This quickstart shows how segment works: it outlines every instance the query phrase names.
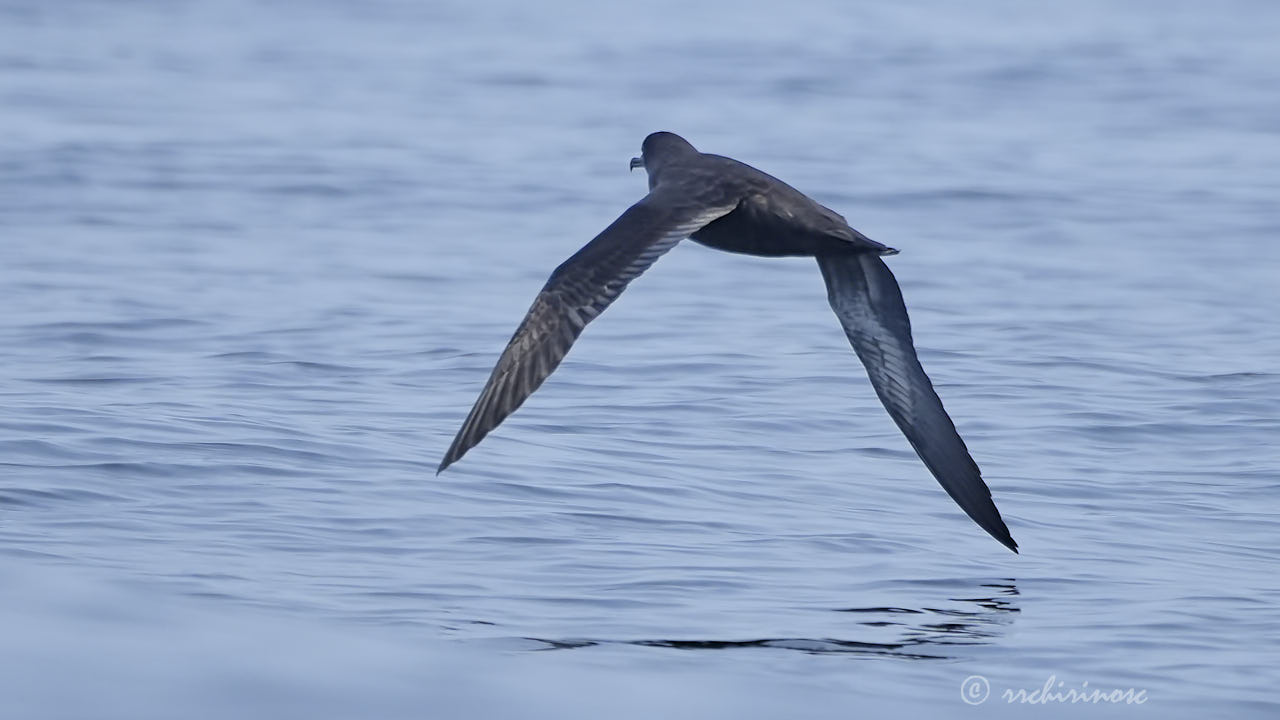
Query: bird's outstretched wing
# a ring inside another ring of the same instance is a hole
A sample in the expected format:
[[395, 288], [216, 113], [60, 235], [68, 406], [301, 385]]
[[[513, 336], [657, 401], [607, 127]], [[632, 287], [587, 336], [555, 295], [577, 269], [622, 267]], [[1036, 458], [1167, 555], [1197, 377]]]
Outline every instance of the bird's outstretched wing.
[[481, 394], [441, 462], [437, 474], [464, 455], [517, 408], [540, 386], [559, 364], [587, 324], [608, 307], [631, 282], [682, 239], [735, 208], [739, 199], [722, 188], [712, 188], [698, 196], [659, 185], [553, 272], [503, 352]]
[[818, 255], [817, 260], [828, 290], [828, 298], [883, 405], [940, 484], [969, 516], [1003, 545], [1017, 552], [1017, 546], [991, 498], [991, 493], [922, 367], [913, 344], [909, 319], [897, 280], [879, 256], [869, 253], [841, 255]]

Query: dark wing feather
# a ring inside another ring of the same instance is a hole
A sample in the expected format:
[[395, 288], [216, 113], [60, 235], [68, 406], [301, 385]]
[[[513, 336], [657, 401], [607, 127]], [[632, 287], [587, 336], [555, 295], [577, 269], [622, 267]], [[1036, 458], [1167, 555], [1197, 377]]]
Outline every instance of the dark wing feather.
[[515, 410], [553, 373], [587, 324], [607, 308], [631, 282], [682, 239], [736, 207], [737, 198], [692, 197], [661, 186], [623, 213], [617, 220], [554, 271], [500, 357], [488, 381], [439, 466], [437, 473], [458, 460]]
[[827, 286], [829, 301], [866, 370], [876, 392], [888, 412], [943, 488], [975, 522], [1004, 545], [1016, 552], [1017, 547], [991, 498], [991, 493], [920, 364], [912, 341], [910, 323], [898, 283], [888, 267], [876, 254], [818, 255], [817, 260]]

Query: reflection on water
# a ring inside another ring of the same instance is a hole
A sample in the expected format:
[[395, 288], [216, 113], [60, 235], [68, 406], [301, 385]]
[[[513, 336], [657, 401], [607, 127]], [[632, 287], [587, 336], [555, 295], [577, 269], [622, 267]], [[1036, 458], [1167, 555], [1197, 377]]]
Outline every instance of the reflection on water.
[[[541, 638], [525, 638], [546, 645], [545, 649], [574, 649], [614, 644], [672, 648], [682, 650], [715, 650], [745, 648], [766, 648], [797, 651], [814, 654], [839, 654], [884, 655], [915, 660], [936, 660], [955, 659], [941, 649], [947, 646], [987, 644], [996, 641], [1020, 611], [1016, 604], [1018, 591], [1013, 578], [982, 585], [989, 597], [950, 598], [956, 605], [949, 607], [922, 607], [917, 609], [885, 606], [841, 608], [837, 612], [858, 615], [857, 625], [875, 629], [876, 639], [830, 638], [770, 638], [738, 640], [689, 639], [623, 640], [590, 639], [556, 640]], [[897, 639], [885, 639], [886, 633]]]
[[896, 654], [905, 649], [911, 651], [912, 657], [951, 657], [943, 655], [923, 655], [915, 649], [928, 646], [967, 645], [983, 644], [996, 641], [1021, 611], [1015, 602], [1018, 592], [1014, 579], [1007, 579], [1000, 582], [981, 585], [989, 596], [968, 598], [951, 598], [958, 605], [951, 607], [924, 607], [917, 609], [892, 607], [849, 608], [839, 611], [857, 614], [861, 619], [858, 624], [878, 628], [895, 628], [902, 641], [883, 645]]

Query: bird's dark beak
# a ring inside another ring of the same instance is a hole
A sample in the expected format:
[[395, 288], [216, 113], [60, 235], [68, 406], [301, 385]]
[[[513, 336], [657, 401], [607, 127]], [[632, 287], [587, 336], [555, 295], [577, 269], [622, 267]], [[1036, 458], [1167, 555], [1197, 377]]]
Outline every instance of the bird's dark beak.
[[630, 161], [630, 170], [634, 171], [633, 170], [637, 168], [644, 168], [644, 162], [642, 158], [638, 157], [633, 157]]

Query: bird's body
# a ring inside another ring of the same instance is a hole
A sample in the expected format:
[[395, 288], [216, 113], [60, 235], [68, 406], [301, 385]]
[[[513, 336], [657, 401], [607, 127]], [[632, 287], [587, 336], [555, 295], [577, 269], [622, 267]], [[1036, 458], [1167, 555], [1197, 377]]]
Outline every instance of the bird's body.
[[651, 192], [553, 272], [505, 350], [480, 396], [441, 463], [439, 472], [457, 460], [531, 395], [560, 362], [587, 323], [600, 314], [632, 280], [684, 237], [716, 249], [760, 256], [815, 256], [828, 289], [829, 301], [886, 409], [943, 488], [985, 530], [1016, 553], [1016, 545], [999, 515], [980, 473], [921, 367], [912, 342], [910, 324], [896, 280], [880, 257], [898, 252], [853, 230], [842, 216], [772, 176], [731, 158], [701, 153], [678, 135], [661, 131], [645, 138], [642, 158], [633, 159], [632, 166], [646, 168]]
[[[734, 210], [690, 235], [690, 239], [712, 248], [730, 252], [770, 257], [799, 256], [862, 251], [895, 252], [883, 245], [870, 240], [851, 228], [843, 217], [780, 180], [742, 162], [718, 155], [684, 151], [680, 143], [693, 148], [676, 136], [648, 143], [673, 156], [662, 166], [662, 175], [675, 172], [686, 186], [692, 178], [703, 186], [720, 188], [723, 192], [740, 198]], [[660, 173], [650, 173], [650, 190], [656, 189]]]

